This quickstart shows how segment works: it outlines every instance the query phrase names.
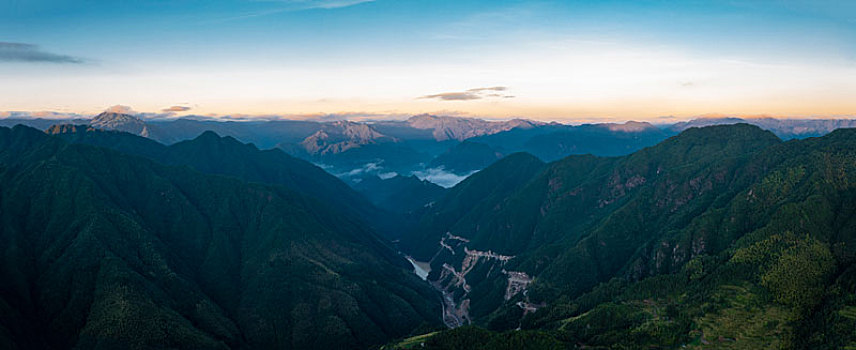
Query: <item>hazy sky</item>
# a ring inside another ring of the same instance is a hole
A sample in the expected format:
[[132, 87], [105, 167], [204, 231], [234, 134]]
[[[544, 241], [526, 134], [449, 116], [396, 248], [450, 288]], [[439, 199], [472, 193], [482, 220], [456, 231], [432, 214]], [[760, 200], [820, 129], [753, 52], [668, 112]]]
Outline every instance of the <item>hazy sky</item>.
[[708, 113], [806, 116], [856, 114], [856, 1], [533, 1], [465, 0], [446, 1], [374, 0], [0, 0], [0, 111], [51, 111], [93, 113], [115, 104], [129, 105], [140, 111], [153, 112], [172, 107], [184, 114], [308, 115], [322, 113], [390, 114], [441, 113], [503, 118], [515, 116], [555, 120], [651, 120], [670, 115], [683, 118]]

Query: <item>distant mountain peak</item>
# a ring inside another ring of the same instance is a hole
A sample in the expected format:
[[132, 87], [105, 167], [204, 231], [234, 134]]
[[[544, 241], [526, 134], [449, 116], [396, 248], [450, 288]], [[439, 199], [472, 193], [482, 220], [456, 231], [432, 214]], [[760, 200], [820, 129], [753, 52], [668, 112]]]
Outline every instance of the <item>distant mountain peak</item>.
[[647, 122], [628, 121], [628, 122], [621, 124], [616, 123], [612, 123], [604, 124], [610, 131], [623, 132], [640, 132], [650, 130], [655, 130], [658, 128], [653, 125]]
[[433, 135], [436, 140], [441, 141], [452, 139], [461, 141], [462, 140], [474, 137], [493, 134], [517, 128], [530, 128], [544, 124], [522, 119], [516, 119], [505, 121], [487, 121], [482, 119], [461, 117], [439, 116], [427, 114], [420, 114], [409, 118], [406, 122], [409, 126], [418, 129], [429, 129], [433, 130]]
[[114, 130], [123, 131], [146, 137], [149, 137], [150, 133], [148, 127], [144, 121], [134, 116], [127, 114], [113, 112], [104, 112], [94, 117], [89, 124], [93, 127], [100, 129]]
[[143, 123], [142, 120], [134, 116], [127, 114], [112, 112], [102, 112], [94, 117], [91, 122], [91, 124], [96, 125], [106, 125], [118, 123]]
[[222, 139], [224, 138], [220, 136], [220, 135], [213, 131], [209, 130], [205, 130], [197, 136], [194, 140], [210, 142], [218, 142]]
[[311, 154], [341, 153], [349, 149], [358, 147], [363, 145], [381, 142], [399, 142], [395, 138], [385, 135], [377, 131], [368, 124], [352, 122], [345, 120], [322, 124], [321, 129], [303, 140], [300, 144], [305, 150]]
[[246, 149], [259, 150], [253, 143], [244, 143], [230, 136], [221, 136], [213, 130], [205, 130], [194, 139], [180, 142], [176, 144], [193, 145], [211, 150], [232, 149]]

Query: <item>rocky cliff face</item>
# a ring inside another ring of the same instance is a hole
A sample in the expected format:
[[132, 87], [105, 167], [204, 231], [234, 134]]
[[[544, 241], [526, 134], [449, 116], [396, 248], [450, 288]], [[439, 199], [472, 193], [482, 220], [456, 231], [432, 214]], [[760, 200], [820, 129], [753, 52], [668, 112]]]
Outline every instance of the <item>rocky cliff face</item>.
[[[522, 271], [511, 271], [505, 268], [515, 256], [499, 254], [490, 250], [484, 251], [469, 248], [470, 240], [447, 232], [439, 241], [438, 250], [430, 262], [431, 268], [429, 279], [432, 285], [444, 295], [444, 311], [443, 318], [446, 325], [452, 328], [474, 322], [470, 312], [471, 305], [491, 305], [495, 307], [503, 303], [514, 300], [524, 313], [536, 311], [539, 306], [530, 302], [527, 295], [528, 287], [534, 278]], [[487, 280], [498, 281], [491, 285], [479, 284]]]
[[45, 130], [46, 133], [52, 135], [70, 134], [77, 133], [91, 132], [96, 130], [94, 127], [85, 125], [63, 124], [57, 124], [51, 126]]

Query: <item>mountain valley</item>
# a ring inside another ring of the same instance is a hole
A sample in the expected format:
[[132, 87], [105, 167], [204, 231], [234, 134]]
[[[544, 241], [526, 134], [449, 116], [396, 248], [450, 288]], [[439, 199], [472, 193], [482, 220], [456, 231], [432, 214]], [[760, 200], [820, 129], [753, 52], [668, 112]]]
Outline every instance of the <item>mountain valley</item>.
[[[646, 123], [567, 125], [537, 123], [445, 122], [440, 118], [417, 116], [412, 121], [367, 123], [262, 122], [234, 127], [226, 122], [189, 138], [164, 143], [182, 121], [146, 122], [132, 116], [103, 114], [94, 119], [51, 124], [42, 131], [24, 126], [0, 129], [0, 217], [5, 248], [0, 295], [0, 342], [12, 348], [152, 348], [158, 344], [181, 348], [408, 348], [416, 340], [426, 348], [528, 347], [533, 348], [743, 347], [836, 348], [856, 345], [853, 266], [856, 243], [856, 133], [845, 128], [802, 139], [776, 125], [782, 137], [752, 124], [708, 121], [705, 127], [656, 127]], [[443, 187], [420, 175], [431, 168], [461, 177]], [[805, 133], [848, 124], [822, 122]], [[277, 135], [276, 124], [290, 131]]]

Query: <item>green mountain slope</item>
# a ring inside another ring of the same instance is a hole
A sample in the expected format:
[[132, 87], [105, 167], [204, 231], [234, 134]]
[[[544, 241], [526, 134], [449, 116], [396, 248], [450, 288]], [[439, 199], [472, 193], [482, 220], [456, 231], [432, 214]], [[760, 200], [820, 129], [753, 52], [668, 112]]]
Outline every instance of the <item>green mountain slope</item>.
[[[839, 130], [823, 137], [782, 143], [770, 133], [746, 124], [690, 129], [655, 146], [622, 158], [570, 157], [551, 164], [500, 199], [490, 201], [493, 214], [482, 214], [481, 204], [465, 215], [489, 219], [465, 226], [453, 221], [432, 231], [437, 239], [452, 248], [439, 247], [431, 266], [456, 272], [430, 275], [467, 308], [471, 319], [495, 330], [526, 328], [540, 330], [547, 337], [569, 344], [611, 348], [680, 347], [767, 348], [771, 347], [836, 348], [854, 345], [853, 319], [854, 292], [853, 272], [856, 204], [856, 130]], [[457, 194], [464, 197], [481, 198], [477, 195]]]
[[233, 178], [205, 175], [183, 167], [166, 167], [147, 160], [88, 145], [71, 144], [26, 127], [0, 128], [0, 239], [5, 243], [0, 251], [0, 279], [0, 344], [5, 348], [69, 348], [92, 349], [133, 348], [364, 348], [407, 334], [423, 323], [433, 324], [440, 309], [432, 304], [436, 296], [407, 270], [408, 264], [378, 240], [365, 225], [313, 199], [281, 187], [252, 184]]
[[[546, 200], [542, 203], [549, 208], [534, 229], [533, 236], [548, 242], [559, 239], [574, 246], [553, 257], [554, 261], [543, 273], [553, 277], [556, 283], [571, 285], [581, 290], [589, 289], [596, 283], [612, 277], [622, 269], [630, 257], [652, 240], [687, 226], [702, 213], [712, 210], [761, 177], [764, 164], [756, 164], [752, 158], [760, 150], [778, 144], [779, 140], [771, 133], [744, 124], [740, 125], [689, 130], [662, 143], [622, 158], [608, 159], [594, 167], [595, 171], [578, 178], [562, 168], [576, 162], [572, 158], [556, 163], [553, 169], [557, 172], [547, 176]], [[700, 244], [707, 249], [721, 249], [732, 241], [734, 236], [714, 236]], [[684, 242], [674, 253], [688, 254], [694, 242]], [[661, 266], [660, 272], [669, 272], [669, 266]]]

